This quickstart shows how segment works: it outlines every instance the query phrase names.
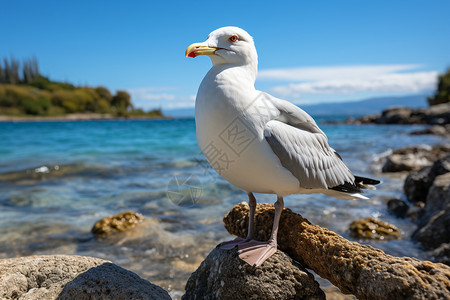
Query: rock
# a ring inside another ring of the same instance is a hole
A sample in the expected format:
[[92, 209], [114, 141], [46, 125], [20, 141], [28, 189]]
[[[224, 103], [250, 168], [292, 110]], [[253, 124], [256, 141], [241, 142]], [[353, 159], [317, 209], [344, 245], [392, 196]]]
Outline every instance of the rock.
[[443, 243], [437, 248], [430, 252], [430, 253], [432, 260], [438, 262], [443, 263], [447, 265], [450, 265], [450, 243]]
[[414, 202], [412, 206], [410, 206], [407, 213], [407, 217], [411, 220], [413, 221], [417, 221], [420, 219], [424, 212], [425, 203], [421, 201], [416, 201], [418, 202]]
[[443, 243], [450, 243], [450, 172], [436, 177], [428, 193], [424, 214], [420, 219], [419, 228], [413, 234], [412, 239], [421, 243], [428, 248], [437, 248]]
[[168, 293], [161, 288], [141, 278], [134, 273], [104, 260], [90, 257], [63, 255], [50, 255], [46, 256], [33, 256], [0, 260], [0, 299], [7, 299], [74, 299], [170, 299]]
[[444, 209], [450, 205], [450, 172], [438, 176], [434, 179], [433, 184], [430, 189], [427, 196], [425, 208], [425, 212], [422, 218], [427, 221], [434, 215]]
[[443, 103], [445, 104], [434, 105], [426, 109], [419, 109], [418, 112], [419, 114], [423, 114], [423, 119], [424, 119], [426, 123], [431, 124], [443, 125], [448, 124], [450, 123], [450, 103]]
[[[448, 298], [450, 287], [450, 267], [443, 264], [429, 262], [407, 257], [396, 257], [385, 254], [383, 251], [370, 246], [348, 241], [336, 233], [312, 224], [301, 216], [286, 208], [282, 213], [279, 226], [278, 241], [279, 248], [307, 268], [312, 270], [335, 285], [344, 293], [351, 293], [359, 299], [441, 299]], [[224, 218], [225, 227], [232, 234], [245, 237], [247, 233], [248, 217], [248, 203], [239, 203]], [[270, 236], [274, 213], [274, 205], [266, 204], [257, 204], [255, 226], [256, 240], [266, 240]]]
[[388, 108], [381, 113], [381, 115], [373, 115], [367, 116], [354, 120], [347, 120], [346, 123], [359, 124], [369, 123], [384, 124], [420, 124], [443, 125], [450, 124], [450, 103], [446, 103], [444, 104], [436, 105], [426, 108], [414, 109], [406, 107], [392, 107]]
[[433, 147], [429, 146], [419, 146], [407, 147], [395, 150], [394, 152], [387, 157], [382, 169], [383, 172], [397, 172], [418, 170], [426, 166], [432, 165], [434, 161], [450, 153], [450, 145], [438, 145]]
[[450, 126], [448, 123], [446, 126], [436, 125], [429, 127], [425, 129], [411, 132], [410, 135], [434, 135], [441, 136], [445, 137], [450, 136]]
[[429, 176], [431, 170], [431, 166], [427, 166], [419, 170], [412, 172], [406, 177], [403, 188], [405, 194], [407, 198], [410, 202], [425, 202], [427, 197], [428, 191], [434, 179]]
[[95, 235], [99, 237], [106, 237], [113, 233], [125, 231], [130, 229], [138, 225], [145, 218], [141, 214], [134, 212], [128, 211], [112, 216], [106, 217], [96, 222], [91, 231]]
[[443, 210], [442, 210], [433, 216], [426, 225], [418, 229], [412, 236], [413, 240], [417, 241], [421, 243], [427, 248], [438, 248], [441, 244], [450, 242], [450, 205]]
[[414, 202], [421, 201], [426, 202], [429, 189], [433, 183], [434, 179], [438, 176], [450, 172], [450, 155], [446, 155], [434, 162], [431, 168], [423, 168], [418, 171], [413, 172], [409, 174], [405, 181], [404, 186], [404, 191], [409, 201]]
[[185, 300], [192, 299], [263, 299], [325, 299], [325, 293], [319, 288], [319, 284], [314, 280], [314, 276], [281, 251], [278, 251], [259, 267], [253, 267], [238, 258], [237, 249], [227, 250], [215, 248], [201, 264], [197, 270], [192, 274], [187, 283], [185, 288], [186, 294], [181, 298]]
[[356, 220], [351, 223], [349, 227], [350, 232], [353, 236], [357, 238], [368, 239], [377, 239], [381, 240], [388, 239], [400, 239], [401, 235], [400, 231], [393, 225], [378, 219], [370, 217], [368, 218]]
[[383, 124], [410, 124], [411, 120], [411, 114], [413, 113], [413, 109], [412, 108], [404, 107], [390, 107], [383, 111], [379, 119], [375, 121], [376, 123]]
[[407, 215], [409, 209], [409, 205], [404, 201], [399, 199], [390, 199], [387, 203], [388, 210], [397, 217], [400, 218], [405, 218]]

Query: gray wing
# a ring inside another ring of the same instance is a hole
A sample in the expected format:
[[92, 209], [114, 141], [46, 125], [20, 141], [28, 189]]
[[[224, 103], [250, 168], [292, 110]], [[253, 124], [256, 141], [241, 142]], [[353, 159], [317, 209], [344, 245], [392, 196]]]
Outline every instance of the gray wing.
[[288, 102], [273, 97], [273, 103], [280, 111], [280, 115], [276, 120], [272, 120], [267, 123], [264, 130], [265, 138], [271, 147], [273, 151], [279, 158], [282, 165], [292, 173], [300, 182], [300, 187], [311, 189], [320, 188], [327, 189], [347, 183], [353, 183], [355, 179], [352, 173], [344, 163], [337, 152], [328, 145], [327, 137], [317, 125], [311, 116], [296, 106]]

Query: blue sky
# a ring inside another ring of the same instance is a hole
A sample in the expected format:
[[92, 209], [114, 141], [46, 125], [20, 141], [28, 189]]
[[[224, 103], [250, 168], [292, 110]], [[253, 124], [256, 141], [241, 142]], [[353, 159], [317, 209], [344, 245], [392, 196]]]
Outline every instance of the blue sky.
[[0, 42], [0, 57], [13, 55], [19, 59], [37, 56], [42, 73], [55, 80], [66, 81], [79, 85], [105, 86], [113, 90], [124, 89], [131, 93], [136, 106], [145, 108], [160, 107], [164, 109], [192, 107], [199, 83], [211, 65], [208, 57], [184, 58], [184, 51], [190, 43], [204, 41], [211, 30], [231, 24], [245, 29], [254, 37], [259, 57], [260, 76], [255, 84], [258, 88], [298, 104], [362, 99], [377, 96], [414, 94], [419, 93], [430, 94], [435, 87], [437, 74], [445, 71], [450, 65], [450, 1], [315, 1], [253, 1], [245, 3], [238, 1], [49, 1], [0, 1], [0, 24], [2, 31]]

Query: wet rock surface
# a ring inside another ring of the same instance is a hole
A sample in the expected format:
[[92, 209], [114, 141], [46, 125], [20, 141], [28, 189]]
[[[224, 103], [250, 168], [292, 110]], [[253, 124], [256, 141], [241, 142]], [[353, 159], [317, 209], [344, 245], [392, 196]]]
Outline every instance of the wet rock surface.
[[409, 201], [414, 202], [420, 201], [425, 202], [427, 201], [428, 193], [436, 177], [450, 172], [450, 155], [447, 155], [435, 161], [431, 167], [426, 167], [414, 172], [411, 172], [405, 180], [404, 186], [404, 190], [405, 194]]
[[186, 300], [191, 299], [325, 299], [325, 295], [315, 280], [313, 275], [285, 254], [279, 250], [259, 267], [253, 267], [238, 258], [237, 249], [226, 250], [215, 248], [201, 264], [197, 270], [190, 277], [186, 285], [186, 294], [181, 298]]
[[419, 229], [413, 234], [412, 238], [421, 243], [428, 248], [438, 248], [441, 244], [450, 242], [450, 172], [436, 177], [428, 193], [426, 202], [425, 211], [419, 221]]
[[369, 218], [361, 219], [353, 221], [349, 226], [349, 230], [353, 237], [361, 239], [376, 239], [380, 240], [389, 239], [401, 239], [401, 234], [397, 227], [381, 220], [370, 217]]
[[[306, 267], [312, 270], [338, 287], [344, 293], [351, 293], [359, 299], [442, 299], [448, 298], [450, 287], [450, 267], [442, 264], [405, 257], [394, 257], [386, 254], [381, 250], [354, 242], [350, 242], [337, 234], [324, 228], [312, 224], [301, 216], [286, 208], [281, 215], [278, 242], [279, 248]], [[248, 213], [248, 203], [239, 203], [224, 218], [225, 227], [232, 234], [243, 237], [247, 235]], [[274, 215], [274, 207], [270, 204], [258, 204], [256, 211], [256, 239], [264, 241], [269, 237]]]
[[396, 172], [411, 171], [418, 170], [424, 167], [432, 165], [434, 161], [450, 153], [450, 145], [438, 145], [434, 146], [419, 146], [407, 147], [399, 149], [393, 151], [393, 153], [386, 157], [385, 162], [382, 168], [382, 172]]
[[443, 243], [445, 244], [441, 244], [440, 246], [429, 253], [431, 255], [432, 259], [438, 262], [443, 263], [450, 266], [450, 243]]
[[444, 126], [440, 125], [435, 125], [425, 129], [421, 130], [414, 131], [409, 134], [414, 135], [433, 135], [446, 137], [450, 137], [450, 125], [448, 124]]
[[388, 210], [394, 215], [399, 218], [404, 218], [407, 216], [409, 209], [409, 205], [404, 201], [400, 199], [390, 199], [387, 203]]
[[4, 259], [0, 260], [0, 299], [7, 299], [82, 299], [170, 299], [168, 293], [161, 288], [141, 278], [134, 273], [102, 259], [89, 257], [62, 255], [50, 255], [46, 256], [34, 256], [18, 258]]
[[140, 214], [132, 211], [128, 211], [112, 216], [106, 217], [96, 222], [91, 230], [92, 233], [98, 237], [102, 237], [103, 238], [108, 236], [111, 234], [128, 230], [138, 225], [145, 218]]

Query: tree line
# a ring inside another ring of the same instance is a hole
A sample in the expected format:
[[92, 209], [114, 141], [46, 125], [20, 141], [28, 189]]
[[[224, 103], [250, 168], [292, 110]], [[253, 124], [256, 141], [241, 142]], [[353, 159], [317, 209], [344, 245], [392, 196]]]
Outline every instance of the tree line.
[[439, 75], [437, 89], [435, 93], [432, 97], [428, 97], [427, 99], [430, 106], [445, 103], [449, 103], [450, 101], [450, 68], [449, 68], [446, 73]]
[[129, 93], [122, 90], [117, 91], [114, 95], [105, 87], [101, 86], [96, 87], [80, 86], [74, 86], [72, 83], [52, 81], [48, 78], [40, 74], [38, 61], [35, 57], [28, 59], [24, 59], [21, 64], [17, 59], [12, 57], [8, 59], [4, 58], [0, 64], [0, 114], [7, 115], [31, 115], [50, 116], [63, 115], [69, 113], [109, 113], [118, 116], [162, 116], [161, 110], [157, 109], [147, 112], [133, 107]]

